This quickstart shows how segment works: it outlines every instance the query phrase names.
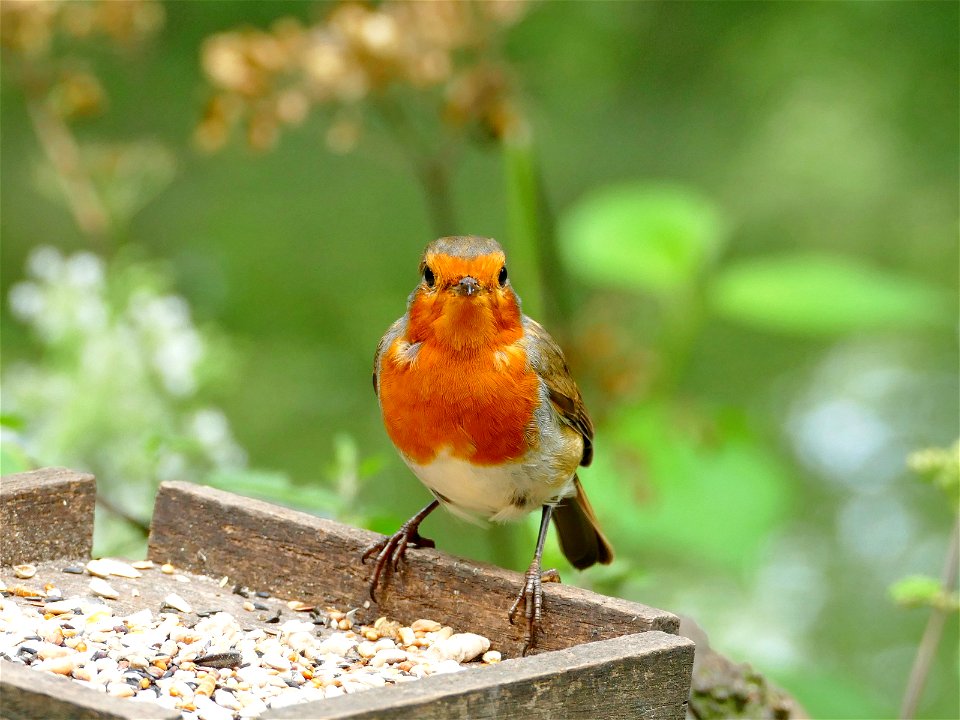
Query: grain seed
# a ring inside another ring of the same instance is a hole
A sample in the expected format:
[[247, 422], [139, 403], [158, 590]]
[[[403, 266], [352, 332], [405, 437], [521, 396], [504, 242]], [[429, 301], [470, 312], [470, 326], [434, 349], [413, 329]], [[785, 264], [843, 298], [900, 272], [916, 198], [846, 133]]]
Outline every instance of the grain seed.
[[162, 608], [167, 607], [172, 608], [180, 612], [188, 613], [192, 611], [192, 606], [184, 599], [180, 596], [174, 593], [169, 593], [164, 599], [162, 603]]
[[482, 658], [482, 662], [489, 664], [494, 664], [500, 662], [502, 659], [501, 652], [494, 650], [489, 650], [483, 654]]
[[22, 564], [14, 566], [14, 572], [17, 578], [24, 579], [30, 579], [36, 574], [37, 570], [36, 566], [31, 564]]
[[111, 599], [115, 599], [119, 598], [119, 594], [117, 590], [113, 588], [110, 584], [100, 577], [95, 577], [90, 580], [89, 587], [92, 593], [101, 597]]

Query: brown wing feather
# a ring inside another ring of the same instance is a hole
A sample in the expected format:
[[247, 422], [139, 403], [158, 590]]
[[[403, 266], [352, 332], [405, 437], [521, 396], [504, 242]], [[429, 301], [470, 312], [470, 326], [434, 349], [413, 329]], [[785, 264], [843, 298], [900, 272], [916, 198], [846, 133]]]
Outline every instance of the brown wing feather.
[[614, 555], [611, 545], [602, 532], [595, 514], [576, 475], [574, 481], [576, 494], [562, 499], [554, 509], [553, 518], [557, 528], [561, 548], [564, 554], [574, 567], [583, 569], [596, 563], [607, 564], [611, 563]]
[[[570, 373], [561, 349], [545, 329], [536, 322], [524, 316], [523, 321], [525, 333], [529, 339], [527, 347], [529, 362], [546, 383], [550, 399], [562, 420], [584, 437], [584, 447], [580, 464], [589, 465], [592, 459], [594, 429], [578, 388]], [[600, 529], [598, 521], [586, 497], [578, 478], [574, 476], [575, 494], [560, 500], [554, 509], [553, 516], [563, 553], [576, 568], [583, 569], [596, 563], [609, 564], [613, 559], [613, 550]]]
[[584, 440], [584, 449], [580, 464], [586, 466], [592, 462], [594, 429], [578, 387], [572, 377], [562, 351], [557, 343], [541, 325], [528, 317], [523, 316], [524, 332], [536, 341], [531, 346], [528, 342], [528, 357], [534, 370], [543, 378], [548, 388], [550, 399], [560, 415], [563, 421], [578, 431]]

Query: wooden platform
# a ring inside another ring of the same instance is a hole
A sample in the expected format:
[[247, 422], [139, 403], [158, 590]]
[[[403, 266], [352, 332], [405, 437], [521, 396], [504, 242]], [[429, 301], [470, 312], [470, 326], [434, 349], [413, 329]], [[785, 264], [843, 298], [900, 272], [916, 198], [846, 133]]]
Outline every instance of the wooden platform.
[[[675, 718], [685, 718], [693, 657], [693, 643], [676, 635], [679, 620], [668, 612], [565, 585], [545, 585], [544, 633], [533, 656], [522, 658], [523, 633], [507, 622], [507, 611], [523, 582], [522, 574], [456, 558], [428, 548], [410, 551], [399, 573], [390, 577], [378, 605], [359, 611], [373, 618], [385, 614], [405, 622], [425, 616], [464, 631], [484, 634], [507, 660], [481, 671], [429, 677], [416, 682], [270, 711], [263, 718]], [[206, 604], [219, 605], [228, 601], [216, 580], [221, 578], [280, 597], [346, 609], [361, 606], [367, 598], [370, 567], [359, 562], [363, 549], [378, 537], [374, 533], [211, 488], [176, 482], [163, 484], [157, 496], [149, 544], [149, 558], [213, 579], [192, 577], [191, 589], [210, 593]], [[93, 518], [94, 478], [62, 469], [50, 469], [3, 478], [0, 487], [0, 517], [4, 521], [2, 565], [48, 561], [84, 563], [89, 557]], [[38, 716], [99, 718], [177, 717], [161, 707], [111, 698], [67, 680], [0, 661], [0, 716], [12, 719]], [[156, 587], [150, 595], [166, 593], [166, 587]], [[36, 684], [25, 673], [38, 674]]]

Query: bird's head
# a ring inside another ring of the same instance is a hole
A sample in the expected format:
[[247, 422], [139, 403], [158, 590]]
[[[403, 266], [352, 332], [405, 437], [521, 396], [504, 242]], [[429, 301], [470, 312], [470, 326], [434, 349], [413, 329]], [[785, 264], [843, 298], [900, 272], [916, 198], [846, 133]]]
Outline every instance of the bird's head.
[[495, 240], [474, 236], [454, 236], [437, 239], [426, 247], [420, 263], [420, 282], [410, 297], [408, 335], [416, 342], [430, 339], [458, 350], [469, 350], [486, 345], [493, 346], [515, 342], [522, 335], [520, 303], [510, 284], [504, 251]]

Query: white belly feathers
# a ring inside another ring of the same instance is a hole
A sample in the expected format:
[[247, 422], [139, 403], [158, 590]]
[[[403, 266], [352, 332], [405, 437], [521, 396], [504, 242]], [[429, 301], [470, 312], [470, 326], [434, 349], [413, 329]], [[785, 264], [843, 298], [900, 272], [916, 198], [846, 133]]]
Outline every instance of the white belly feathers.
[[524, 516], [536, 508], [573, 493], [572, 474], [565, 482], [554, 477], [547, 477], [535, 467], [518, 462], [495, 466], [474, 465], [468, 461], [453, 457], [445, 451], [428, 465], [408, 464], [415, 474], [441, 501], [448, 509], [465, 518], [475, 520], [480, 517], [494, 521], [514, 520]]

